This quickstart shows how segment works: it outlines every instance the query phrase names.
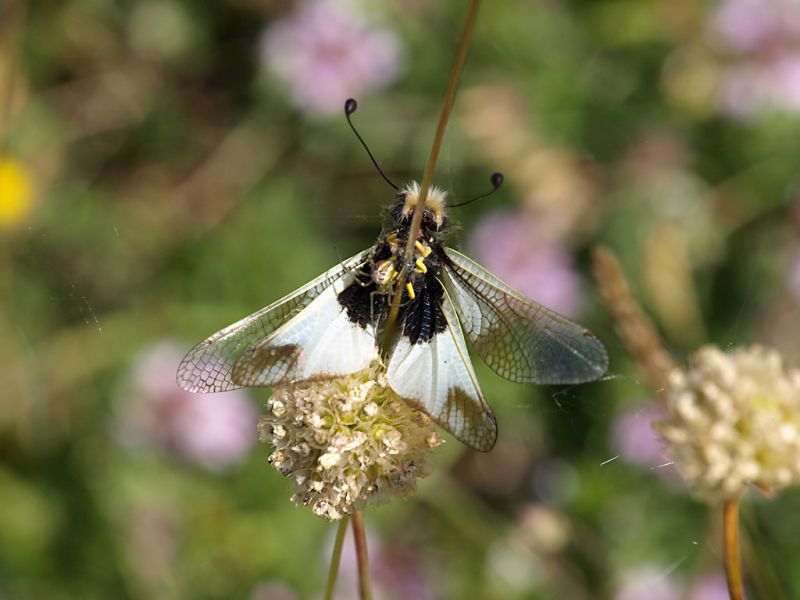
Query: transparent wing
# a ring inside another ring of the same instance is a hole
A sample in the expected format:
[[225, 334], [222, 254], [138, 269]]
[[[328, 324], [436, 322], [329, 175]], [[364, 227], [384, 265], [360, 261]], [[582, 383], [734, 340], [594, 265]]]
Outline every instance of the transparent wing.
[[350, 320], [347, 310], [339, 303], [338, 296], [348, 286], [354, 283], [354, 276], [348, 272], [325, 289], [309, 304], [269, 336], [246, 349], [234, 365], [231, 378], [235, 384], [245, 387], [267, 387], [286, 382], [316, 380], [351, 374], [367, 368], [379, 356], [373, 324], [361, 325]]
[[479, 451], [490, 451], [498, 438], [496, 421], [481, 392], [467, 352], [466, 344], [452, 302], [445, 293], [441, 307], [447, 322], [447, 328], [426, 342], [412, 344], [407, 336], [402, 336], [392, 351], [387, 368], [387, 377], [390, 387], [408, 402], [424, 411], [438, 424], [462, 442]]
[[184, 358], [177, 371], [177, 382], [180, 387], [191, 392], [217, 392], [233, 390], [244, 386], [232, 378], [233, 368], [236, 362], [247, 349], [265, 339], [290, 320], [335, 282], [348, 272], [357, 269], [369, 255], [370, 250], [366, 250], [344, 261], [295, 291], [264, 308], [217, 332], [190, 350]]
[[444, 271], [444, 282], [458, 311], [461, 324], [476, 351], [491, 369], [503, 377], [516, 382], [547, 384], [572, 384], [595, 380], [604, 374], [608, 367], [608, 355], [603, 345], [591, 332], [560, 315], [526, 298], [466, 256], [448, 248], [444, 251], [448, 259]]

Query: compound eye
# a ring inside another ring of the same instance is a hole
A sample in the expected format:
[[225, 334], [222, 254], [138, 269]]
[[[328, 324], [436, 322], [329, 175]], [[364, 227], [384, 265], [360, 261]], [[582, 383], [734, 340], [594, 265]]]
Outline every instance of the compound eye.
[[433, 216], [430, 210], [426, 209], [425, 209], [423, 213], [423, 219], [424, 221], [429, 222], [433, 220]]

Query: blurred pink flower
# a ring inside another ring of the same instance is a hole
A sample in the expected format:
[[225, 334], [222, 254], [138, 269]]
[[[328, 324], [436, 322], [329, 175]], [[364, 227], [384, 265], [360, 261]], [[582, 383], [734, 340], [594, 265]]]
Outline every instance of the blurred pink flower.
[[267, 69], [285, 81], [297, 107], [308, 113], [329, 114], [341, 110], [347, 98], [387, 86], [397, 78], [403, 66], [403, 54], [400, 41], [393, 32], [370, 25], [353, 10], [352, 3], [344, 0], [307, 0], [300, 3], [294, 12], [268, 26], [263, 35], [261, 45], [261, 58]]
[[653, 423], [663, 418], [665, 414], [658, 405], [650, 405], [644, 408], [629, 411], [617, 416], [611, 430], [611, 443], [615, 451], [622, 459], [628, 463], [653, 472], [668, 486], [678, 492], [686, 492], [685, 484], [675, 468], [672, 461], [664, 452], [664, 444], [653, 429]]
[[576, 315], [580, 308], [579, 289], [580, 285], [579, 278], [573, 267], [571, 255], [565, 248], [548, 238], [545, 232], [534, 226], [521, 213], [499, 212], [484, 217], [471, 234], [469, 245], [476, 259], [501, 279], [525, 295], [549, 308], [568, 316]]
[[744, 63], [736, 65], [732, 65], [723, 70], [720, 77], [720, 96], [719, 101], [722, 109], [729, 115], [742, 118], [754, 115], [768, 104], [770, 94], [766, 74], [761, 65]]
[[[371, 529], [367, 526], [367, 544], [369, 551], [369, 565], [372, 576], [372, 583], [375, 597], [382, 600], [403, 600], [409, 598], [417, 600], [434, 600], [436, 596], [424, 571], [419, 551], [395, 541], [388, 545], [371, 533]], [[353, 536], [348, 534], [343, 545], [339, 579], [335, 599], [354, 598], [358, 596], [358, 567]], [[332, 538], [330, 547], [324, 554], [323, 561], [328, 561], [332, 547]]]
[[251, 591], [250, 600], [298, 600], [297, 594], [285, 584], [277, 581], [264, 581], [256, 585], [257, 586]]
[[712, 36], [721, 48], [731, 54], [731, 63], [722, 69], [719, 84], [719, 100], [721, 108], [730, 115], [741, 118], [753, 117], [766, 110], [800, 112], [800, 3], [795, 0], [725, 0], [719, 5], [711, 20]]
[[[780, 91], [784, 105], [800, 112], [800, 49], [797, 52], [785, 54], [775, 61], [774, 66], [776, 78], [779, 83]], [[800, 36], [798, 36], [798, 44], [800, 47]]]
[[[653, 567], [647, 567], [631, 575], [623, 584], [615, 596], [615, 600], [730, 600], [725, 578], [722, 573], [710, 573], [704, 575], [689, 586], [685, 586], [680, 582], [671, 577], [668, 568], [660, 571]], [[683, 588], [689, 588], [686, 592]]]
[[383, 597], [399, 600], [411, 598], [418, 600], [435, 600], [436, 596], [422, 568], [419, 550], [405, 546], [393, 545], [383, 545], [374, 567], [376, 580], [385, 592]]
[[729, 600], [730, 597], [725, 577], [723, 573], [718, 572], [704, 575], [692, 585], [689, 593], [686, 597], [686, 600]]
[[776, 42], [784, 31], [784, 16], [797, 12], [790, 3], [782, 0], [726, 0], [720, 4], [713, 16], [711, 23], [713, 32], [721, 46], [734, 51], [744, 53], [758, 51]]
[[743, 118], [749, 118], [757, 115], [766, 110], [775, 110], [800, 113], [800, 52], [782, 54], [775, 58], [759, 62], [755, 61], [743, 62], [731, 65], [723, 70], [720, 79], [720, 103], [724, 111], [732, 116]]
[[663, 454], [663, 444], [651, 425], [665, 416], [660, 408], [653, 406], [647, 407], [623, 413], [616, 418], [612, 430], [612, 442], [615, 449], [623, 459], [632, 464], [649, 468], [654, 468], [669, 461]]
[[258, 412], [243, 391], [235, 391], [224, 394], [193, 394], [182, 390], [175, 384], [175, 372], [187, 349], [168, 341], [162, 341], [142, 351], [132, 367], [130, 386], [117, 413], [115, 427], [121, 440], [130, 447], [141, 448], [153, 447], [174, 451], [190, 461], [212, 470], [221, 470], [241, 460], [256, 441]]
[[633, 574], [620, 588], [615, 596], [615, 600], [680, 600], [682, 595], [677, 584], [669, 575], [668, 570], [660, 571], [653, 568], [646, 568]]

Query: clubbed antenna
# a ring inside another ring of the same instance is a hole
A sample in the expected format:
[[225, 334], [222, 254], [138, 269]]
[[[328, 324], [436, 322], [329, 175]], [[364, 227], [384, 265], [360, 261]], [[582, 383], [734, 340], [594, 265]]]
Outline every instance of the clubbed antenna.
[[350, 98], [346, 100], [344, 107], [345, 116], [353, 132], [364, 148], [375, 167], [381, 176], [390, 186], [399, 191], [399, 187], [391, 181], [383, 171], [364, 140], [358, 132], [351, 120], [351, 115], [357, 110], [358, 105], [355, 99]]
[[454, 208], [461, 207], [489, 196], [496, 192], [502, 185], [504, 181], [504, 177], [501, 172], [497, 172], [492, 175], [490, 179], [492, 186], [491, 190], [478, 196], [464, 202], [456, 204], [449, 204], [447, 208]]

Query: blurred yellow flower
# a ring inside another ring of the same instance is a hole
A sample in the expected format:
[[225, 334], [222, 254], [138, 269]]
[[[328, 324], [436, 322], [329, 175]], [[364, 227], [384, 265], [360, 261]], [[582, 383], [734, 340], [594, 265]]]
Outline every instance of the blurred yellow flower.
[[10, 229], [25, 221], [32, 211], [34, 202], [33, 185], [30, 173], [26, 166], [18, 160], [8, 157], [0, 157], [0, 229]]

